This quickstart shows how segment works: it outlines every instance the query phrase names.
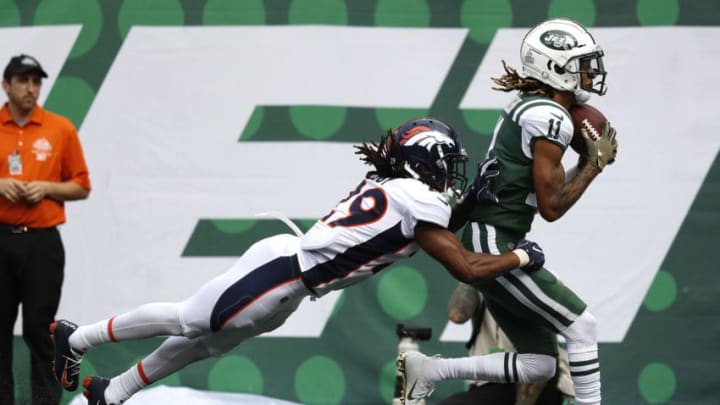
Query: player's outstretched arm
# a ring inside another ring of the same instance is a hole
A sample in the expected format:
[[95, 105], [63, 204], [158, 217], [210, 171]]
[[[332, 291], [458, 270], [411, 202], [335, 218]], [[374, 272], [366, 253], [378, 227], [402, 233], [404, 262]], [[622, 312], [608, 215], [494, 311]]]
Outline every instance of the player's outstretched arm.
[[[480, 281], [493, 278], [507, 271], [538, 262], [541, 258], [544, 262], [544, 256], [541, 250], [534, 250], [526, 251], [521, 248], [498, 255], [472, 252], [464, 248], [454, 233], [438, 225], [425, 222], [419, 222], [415, 229], [415, 239], [422, 249], [446, 268], [450, 274], [458, 280], [469, 284], [473, 284]], [[529, 249], [537, 244], [527, 245]]]

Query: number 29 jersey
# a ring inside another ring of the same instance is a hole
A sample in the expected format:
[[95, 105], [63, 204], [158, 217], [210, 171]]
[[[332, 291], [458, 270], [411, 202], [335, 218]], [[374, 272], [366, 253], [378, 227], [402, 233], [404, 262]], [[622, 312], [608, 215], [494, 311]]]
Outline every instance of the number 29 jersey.
[[403, 178], [392, 179], [372, 176], [365, 179], [327, 215], [317, 221], [311, 229], [302, 237], [298, 259], [305, 283], [312, 288], [317, 296], [321, 296], [333, 290], [341, 289], [364, 280], [399, 259], [410, 257], [419, 249], [414, 240], [414, 230], [419, 221], [432, 223], [447, 228], [452, 210], [447, 197], [415, 179]]

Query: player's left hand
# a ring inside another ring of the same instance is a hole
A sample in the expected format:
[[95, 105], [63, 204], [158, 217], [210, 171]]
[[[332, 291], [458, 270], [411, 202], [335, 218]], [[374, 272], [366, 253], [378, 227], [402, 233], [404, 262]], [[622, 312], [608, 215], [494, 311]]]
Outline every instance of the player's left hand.
[[496, 194], [490, 190], [490, 183], [493, 177], [499, 176], [498, 162], [496, 157], [487, 157], [479, 162], [476, 176], [468, 192], [468, 198], [474, 202], [487, 202], [498, 203], [499, 200]]
[[514, 244], [514, 249], [519, 249], [524, 251], [528, 255], [529, 261], [527, 264], [521, 267], [522, 269], [530, 271], [535, 271], [539, 269], [544, 265], [545, 259], [544, 253], [541, 247], [535, 242], [523, 239]]
[[607, 122], [603, 125], [601, 136], [596, 139], [592, 138], [584, 128], [581, 131], [583, 137], [585, 138], [586, 152], [585, 156], [591, 164], [601, 171], [608, 165], [614, 163], [617, 153], [618, 145], [616, 137], [617, 133], [615, 129]]

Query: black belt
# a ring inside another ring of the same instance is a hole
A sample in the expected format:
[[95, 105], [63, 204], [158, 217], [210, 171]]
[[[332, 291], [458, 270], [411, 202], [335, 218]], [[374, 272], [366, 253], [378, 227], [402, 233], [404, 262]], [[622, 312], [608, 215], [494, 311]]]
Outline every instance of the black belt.
[[54, 227], [46, 228], [34, 228], [22, 225], [15, 225], [0, 223], [0, 233], [5, 234], [22, 234], [30, 232], [48, 229], [50, 229]]

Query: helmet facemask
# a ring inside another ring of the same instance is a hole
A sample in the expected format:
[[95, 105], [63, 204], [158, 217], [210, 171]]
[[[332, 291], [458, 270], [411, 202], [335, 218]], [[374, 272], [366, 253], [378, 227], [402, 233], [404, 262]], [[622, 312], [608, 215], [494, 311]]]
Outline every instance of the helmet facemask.
[[453, 201], [458, 199], [464, 194], [467, 184], [467, 180], [465, 172], [467, 156], [463, 148], [458, 152], [448, 152], [444, 151], [442, 145], [435, 145], [436, 153], [439, 158], [434, 161], [434, 164], [427, 161], [412, 159], [404, 162], [403, 169], [410, 177], [417, 179], [445, 195]]
[[[565, 68], [566, 72], [577, 76], [577, 84], [574, 93], [578, 102], [583, 103], [587, 101], [592, 93], [602, 96], [606, 93], [607, 89], [605, 82], [607, 73], [604, 67], [602, 50], [590, 54], [582, 55], [569, 60]], [[586, 85], [583, 76], [587, 77], [591, 81], [590, 84]]]
[[467, 185], [466, 168], [467, 156], [464, 149], [461, 148], [459, 153], [451, 153], [445, 156], [441, 163], [445, 166], [445, 172], [446, 174], [442, 192], [453, 201], [459, 200], [464, 195]]

